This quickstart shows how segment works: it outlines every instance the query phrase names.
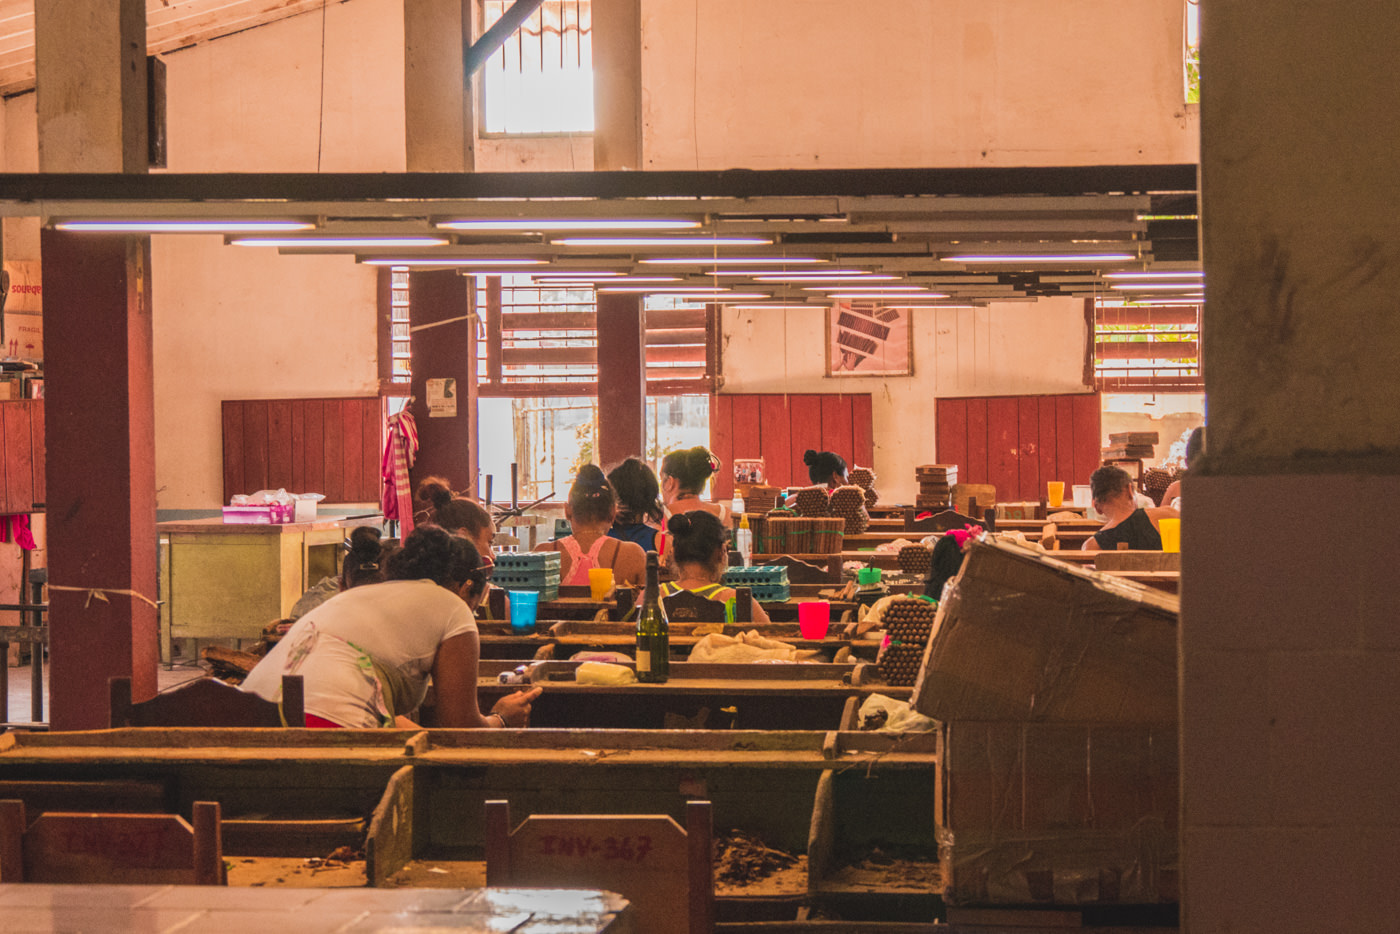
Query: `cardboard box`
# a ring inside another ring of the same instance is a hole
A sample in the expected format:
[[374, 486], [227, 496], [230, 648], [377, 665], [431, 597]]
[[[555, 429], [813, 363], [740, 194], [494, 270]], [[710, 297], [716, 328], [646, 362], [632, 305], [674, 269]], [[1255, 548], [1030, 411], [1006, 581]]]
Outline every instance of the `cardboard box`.
[[918, 712], [938, 720], [1159, 724], [1177, 721], [1177, 639], [1179, 598], [1141, 585], [1069, 565], [1015, 544], [975, 543], [940, 606], [911, 703]]
[[1171, 903], [1179, 899], [1177, 730], [1174, 724], [1146, 726], [958, 721], [944, 725], [944, 750], [935, 805], [945, 902], [950, 905], [1058, 905]]

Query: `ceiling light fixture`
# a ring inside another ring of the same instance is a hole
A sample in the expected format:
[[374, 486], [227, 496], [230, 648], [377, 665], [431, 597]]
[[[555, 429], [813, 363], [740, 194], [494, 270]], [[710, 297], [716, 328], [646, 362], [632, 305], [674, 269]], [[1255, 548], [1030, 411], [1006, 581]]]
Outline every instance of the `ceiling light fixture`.
[[714, 269], [698, 271], [698, 275], [709, 277], [750, 277], [755, 278], [765, 276], [806, 276], [814, 278], [860, 276], [870, 275], [866, 270], [834, 269], [823, 269], [817, 271], [796, 273], [780, 269]]
[[1202, 279], [1205, 275], [1203, 271], [1142, 271], [1140, 272], [1111, 272], [1104, 275], [1105, 279], [1152, 279], [1189, 278]]
[[276, 238], [241, 237], [230, 240], [231, 245], [253, 247], [272, 247], [290, 249], [355, 249], [433, 247], [448, 245], [449, 241], [443, 238], [427, 237], [397, 237], [391, 236], [369, 237], [347, 237]]
[[[541, 259], [508, 259], [432, 257], [375, 258], [361, 259], [364, 265], [386, 266], [502, 267], [543, 265], [548, 261]], [[538, 275], [531, 271], [530, 275]]]
[[665, 247], [704, 248], [724, 246], [749, 246], [772, 245], [772, 238], [754, 237], [599, 237], [564, 237], [550, 240], [552, 245], [579, 247]]
[[859, 292], [829, 293], [826, 297], [830, 299], [848, 300], [853, 299], [874, 299], [907, 300], [914, 298], [945, 299], [952, 296], [942, 293], [929, 293], [912, 296], [907, 293], [873, 292]]
[[762, 257], [750, 257], [736, 256], [734, 257], [713, 257], [709, 258], [677, 257], [650, 258], [638, 260], [643, 264], [682, 265], [705, 265], [709, 266], [728, 265], [757, 265], [770, 264], [780, 266], [795, 264], [805, 264], [824, 263], [828, 260], [808, 257], [791, 258], [766, 256]]
[[814, 275], [756, 275], [752, 277], [755, 281], [775, 283], [805, 283], [830, 282], [843, 283], [842, 287], [866, 282], [885, 281], [896, 281], [900, 277], [892, 275], [861, 274], [855, 275]]
[[927, 293], [927, 288], [918, 286], [872, 286], [867, 289], [859, 282], [849, 282], [838, 286], [812, 286], [804, 287], [802, 291], [819, 291], [824, 292], [839, 291], [843, 289], [856, 289], [869, 292], [896, 293]]
[[572, 219], [556, 218], [535, 219], [465, 219], [440, 222], [434, 225], [439, 229], [459, 231], [505, 231], [532, 232], [592, 230], [604, 231], [696, 229], [702, 225], [699, 221], [676, 219], [627, 219], [587, 218]]
[[965, 254], [940, 257], [940, 261], [963, 263], [1012, 264], [1066, 263], [1064, 264], [1081, 263], [1126, 262], [1139, 259], [1138, 255], [1126, 253], [1111, 253], [1089, 254], [1070, 253], [1068, 254]]
[[795, 310], [818, 309], [825, 306], [817, 303], [803, 304], [790, 304], [775, 303], [771, 304], [735, 305], [727, 306], [735, 310], [745, 311], [776, 310]]
[[579, 284], [583, 285], [602, 284], [610, 286], [614, 284], [623, 285], [638, 283], [651, 283], [682, 282], [681, 277], [675, 276], [635, 277], [561, 277], [551, 276], [549, 277], [533, 277], [538, 284], [545, 287], [556, 285], [572, 285]]
[[1197, 282], [1164, 283], [1160, 282], [1151, 283], [1131, 282], [1111, 283], [1110, 289], [1124, 291], [1170, 291], [1199, 290], [1203, 283]]
[[53, 226], [58, 230], [92, 232], [156, 233], [214, 233], [227, 234], [250, 233], [281, 233], [315, 229], [315, 224], [310, 222], [286, 220], [280, 221], [219, 221], [203, 220], [77, 220], [56, 222]]
[[682, 286], [678, 287], [667, 287], [615, 285], [608, 283], [602, 283], [598, 291], [605, 294], [645, 293], [654, 294], [718, 294], [730, 292], [725, 288], [711, 288]]

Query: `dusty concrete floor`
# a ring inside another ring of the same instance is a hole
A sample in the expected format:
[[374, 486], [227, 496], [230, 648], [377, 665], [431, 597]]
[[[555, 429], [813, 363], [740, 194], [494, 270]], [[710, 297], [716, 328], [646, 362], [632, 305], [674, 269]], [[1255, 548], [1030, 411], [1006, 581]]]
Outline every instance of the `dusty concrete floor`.
[[[30, 664], [27, 660], [21, 666], [8, 669], [9, 682], [8, 686], [6, 716], [0, 716], [0, 722], [27, 723], [35, 721], [32, 715], [31, 672]], [[204, 671], [198, 667], [178, 666], [168, 669], [161, 665], [157, 671], [158, 689], [162, 691], [175, 687], [189, 680], [203, 676]], [[44, 703], [44, 715], [42, 720], [47, 720], [49, 708], [48, 703], [48, 665], [44, 666], [42, 698]]]

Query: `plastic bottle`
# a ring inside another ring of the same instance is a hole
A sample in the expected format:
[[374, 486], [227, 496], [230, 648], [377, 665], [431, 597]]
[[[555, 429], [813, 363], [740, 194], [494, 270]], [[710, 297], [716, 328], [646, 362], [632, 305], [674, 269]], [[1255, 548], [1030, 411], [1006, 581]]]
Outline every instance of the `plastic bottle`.
[[747, 515], [742, 515], [739, 526], [735, 533], [735, 539], [736, 549], [741, 557], [743, 566], [747, 567], [751, 564], [752, 544], [752, 532], [748, 524]]
[[743, 497], [740, 493], [736, 492], [731, 502], [731, 515], [742, 515], [745, 511], [745, 506]]

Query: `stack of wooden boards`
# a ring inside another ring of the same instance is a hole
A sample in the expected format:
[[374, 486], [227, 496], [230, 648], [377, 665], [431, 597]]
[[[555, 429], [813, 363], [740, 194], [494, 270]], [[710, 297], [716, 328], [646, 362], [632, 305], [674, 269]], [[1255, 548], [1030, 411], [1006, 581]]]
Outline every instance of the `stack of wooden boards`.
[[1109, 434], [1109, 446], [1102, 448], [1102, 456], [1105, 461], [1111, 460], [1153, 458], [1155, 454], [1155, 447], [1159, 442], [1159, 434], [1155, 432], [1125, 432]]
[[937, 509], [945, 509], [950, 506], [951, 500], [952, 486], [957, 483], [958, 469], [956, 465], [929, 464], [916, 467], [916, 477], [920, 488], [916, 498], [916, 506]]

